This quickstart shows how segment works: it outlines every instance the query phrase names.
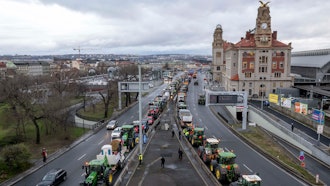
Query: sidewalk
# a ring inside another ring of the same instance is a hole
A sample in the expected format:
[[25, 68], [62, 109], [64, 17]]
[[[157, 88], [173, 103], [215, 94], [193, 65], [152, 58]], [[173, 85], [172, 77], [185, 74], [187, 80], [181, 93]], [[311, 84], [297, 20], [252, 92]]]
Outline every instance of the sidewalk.
[[[116, 185], [125, 186], [136, 186], [136, 185], [151, 186], [158, 185], [156, 186], [178, 185], [182, 186], [199, 185], [211, 185], [207, 182], [210, 180], [205, 181], [205, 174], [203, 169], [193, 164], [197, 162], [192, 158], [191, 149], [186, 144], [184, 139], [179, 140], [177, 125], [175, 123], [174, 103], [169, 103], [168, 107], [161, 117], [158, 125], [152, 126], [149, 136], [148, 142], [143, 153], [143, 160], [141, 165], [139, 165], [137, 151], [128, 162], [123, 174]], [[182, 160], [179, 160], [178, 148], [181, 148], [183, 152], [183, 156]], [[165, 165], [163, 169], [161, 166], [161, 159], [162, 155], [165, 159]], [[172, 128], [175, 132], [175, 136], [172, 137]]]
[[[165, 131], [162, 123], [160, 123], [155, 130], [154, 136], [151, 140], [149, 145], [145, 151], [143, 160], [142, 165], [139, 165], [126, 185], [131, 186], [141, 185], [146, 186], [151, 186], [158, 185], [156, 186], [178, 185], [182, 186], [189, 185], [205, 185], [200, 176], [195, 170], [184, 152], [183, 156], [183, 160], [179, 160], [178, 155], [178, 151], [179, 147], [182, 149], [176, 135], [172, 138], [171, 129]], [[162, 155], [165, 159], [165, 165], [163, 169], [161, 166], [161, 159]], [[137, 157], [135, 162], [138, 163]], [[175, 129], [175, 130], [177, 134], [177, 129]]]

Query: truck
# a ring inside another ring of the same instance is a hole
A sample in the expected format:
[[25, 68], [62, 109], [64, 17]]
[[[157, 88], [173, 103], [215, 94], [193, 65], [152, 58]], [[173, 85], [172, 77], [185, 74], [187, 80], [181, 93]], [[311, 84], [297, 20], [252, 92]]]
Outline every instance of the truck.
[[191, 127], [192, 127], [193, 116], [192, 115], [190, 111], [191, 110], [185, 109], [180, 109], [178, 115], [179, 121], [182, 128]]
[[101, 149], [101, 153], [96, 156], [96, 159], [90, 161], [85, 163], [86, 164], [81, 167], [86, 170], [85, 171], [85, 180], [79, 185], [86, 186], [96, 186], [101, 183], [105, 183], [107, 186], [113, 184], [113, 176], [118, 170], [122, 168], [122, 163], [124, 162], [125, 158], [124, 154], [120, 152], [116, 151], [113, 150], [113, 146], [109, 144], [106, 145], [103, 145]]
[[123, 125], [122, 128], [123, 133], [122, 136], [123, 146], [128, 148], [126, 149], [129, 150], [130, 150], [134, 148], [135, 147], [135, 143], [136, 139], [138, 136], [134, 130], [134, 125]]
[[218, 157], [210, 162], [210, 169], [213, 173], [218, 181], [223, 182], [229, 183], [237, 181], [241, 175], [240, 174], [240, 170], [238, 164], [235, 163], [236, 155], [232, 152], [223, 152], [225, 151], [218, 153]]
[[186, 101], [186, 93], [182, 92], [179, 92], [177, 96], [177, 102], [181, 102], [185, 103]]

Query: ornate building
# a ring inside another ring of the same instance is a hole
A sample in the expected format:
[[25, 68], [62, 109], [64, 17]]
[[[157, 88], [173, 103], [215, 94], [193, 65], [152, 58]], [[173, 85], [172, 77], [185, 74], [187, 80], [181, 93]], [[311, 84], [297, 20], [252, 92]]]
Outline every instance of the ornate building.
[[290, 75], [291, 57], [291, 43], [285, 44], [277, 40], [277, 31], [272, 32], [271, 25], [271, 18], [268, 3], [265, 4], [261, 2], [261, 5], [258, 10], [255, 29], [247, 31], [245, 37], [242, 37], [240, 41], [235, 44], [223, 40], [222, 35], [223, 31], [221, 25], [217, 25], [213, 37], [212, 52], [213, 58], [212, 67], [213, 80], [217, 81], [228, 91], [248, 91], [249, 96], [255, 95], [262, 96], [268, 96], [269, 93], [275, 93], [276, 88], [287, 88], [293, 86], [293, 79]]

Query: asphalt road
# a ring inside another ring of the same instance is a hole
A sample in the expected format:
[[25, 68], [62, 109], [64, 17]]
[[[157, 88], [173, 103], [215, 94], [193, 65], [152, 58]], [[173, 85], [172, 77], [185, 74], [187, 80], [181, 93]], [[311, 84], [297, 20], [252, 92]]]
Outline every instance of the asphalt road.
[[[188, 107], [194, 115], [194, 122], [199, 126], [205, 127], [205, 133], [207, 137], [214, 137], [219, 138], [221, 142], [220, 146], [228, 151], [233, 150], [237, 156], [236, 161], [239, 165], [242, 174], [250, 174], [259, 173], [262, 179], [262, 185], [285, 185], [296, 186], [306, 185], [304, 183], [288, 173], [267, 159], [246, 144], [237, 137], [220, 122], [212, 113], [209, 108], [201, 105], [197, 105], [198, 94], [202, 93], [204, 85], [194, 86], [192, 82], [189, 86], [188, 97], [187, 101]], [[202, 82], [203, 74], [198, 74], [199, 82]], [[216, 106], [217, 112], [221, 112], [222, 106]]]
[[[330, 179], [329, 175], [330, 171], [330, 168], [316, 159], [309, 155], [305, 153], [305, 168], [310, 172], [315, 175], [318, 174], [320, 179], [325, 183], [330, 184]], [[295, 129], [310, 136], [312, 138], [317, 139], [317, 136], [315, 131], [303, 125], [302, 123], [295, 121], [283, 114], [278, 112], [277, 111], [267, 107], [263, 107], [264, 111], [268, 112], [286, 122], [289, 124], [292, 122], [294, 122]], [[295, 156], [299, 156], [301, 150], [296, 148], [282, 140], [279, 140], [284, 147], [291, 153]], [[321, 143], [329, 144], [329, 138], [326, 137], [322, 135], [321, 139]], [[260, 105], [260, 101], [255, 101], [251, 102], [254, 106], [259, 107]]]
[[[111, 131], [109, 131], [104, 128], [98, 132], [88, 138], [60, 156], [56, 159], [50, 162], [48, 162], [42, 167], [31, 174], [21, 179], [19, 182], [15, 183], [15, 186], [35, 186], [42, 178], [47, 172], [53, 168], [62, 168], [66, 170], [68, 174], [67, 180], [60, 185], [67, 186], [77, 185], [84, 180], [84, 171], [81, 166], [86, 162], [96, 158], [96, 155], [99, 154], [101, 147], [105, 144], [109, 144], [111, 139]], [[139, 120], [138, 111], [138, 103], [125, 113], [117, 118], [120, 126], [126, 124], [130, 123], [135, 120]], [[143, 113], [146, 113], [148, 102], [155, 97], [164, 89], [165, 85], [162, 85], [157, 89], [146, 96], [142, 98]]]

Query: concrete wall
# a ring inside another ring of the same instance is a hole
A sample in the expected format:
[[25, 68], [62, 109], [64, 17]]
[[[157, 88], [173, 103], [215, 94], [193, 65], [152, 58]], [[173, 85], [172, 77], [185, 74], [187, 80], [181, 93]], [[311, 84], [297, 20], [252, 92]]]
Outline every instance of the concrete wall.
[[[259, 110], [249, 105], [249, 107], [248, 122], [252, 122], [257, 124], [259, 126], [270, 132], [294, 145], [324, 162], [330, 165], [330, 160], [329, 155], [319, 149], [313, 144], [306, 140], [302, 137], [295, 133], [291, 132], [290, 127], [287, 127], [288, 124], [278, 118], [274, 117], [270, 117], [270, 116], [265, 114]], [[236, 116], [236, 107], [234, 106], [227, 106], [228, 111], [234, 116]]]

